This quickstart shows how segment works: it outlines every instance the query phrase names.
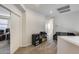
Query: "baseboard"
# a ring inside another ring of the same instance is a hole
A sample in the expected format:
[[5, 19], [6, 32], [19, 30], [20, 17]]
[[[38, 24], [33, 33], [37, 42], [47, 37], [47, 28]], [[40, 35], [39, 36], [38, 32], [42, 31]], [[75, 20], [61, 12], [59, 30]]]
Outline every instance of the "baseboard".
[[16, 52], [20, 47], [19, 47], [14, 51], [9, 53], [11, 54], [15, 54]]
[[16, 50], [17, 52], [18, 50], [20, 47], [16, 49], [14, 53], [11, 54], [16, 54]]

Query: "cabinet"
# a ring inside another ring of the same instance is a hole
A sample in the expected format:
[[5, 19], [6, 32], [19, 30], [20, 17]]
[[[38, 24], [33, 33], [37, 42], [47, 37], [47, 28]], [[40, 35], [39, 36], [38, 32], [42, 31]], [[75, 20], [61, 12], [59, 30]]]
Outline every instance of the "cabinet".
[[47, 40], [47, 34], [45, 32], [41, 32], [38, 34], [33, 34], [32, 37], [32, 45], [36, 46]]
[[32, 37], [32, 45], [36, 46], [40, 44], [42, 41], [40, 38], [39, 34], [33, 34]]

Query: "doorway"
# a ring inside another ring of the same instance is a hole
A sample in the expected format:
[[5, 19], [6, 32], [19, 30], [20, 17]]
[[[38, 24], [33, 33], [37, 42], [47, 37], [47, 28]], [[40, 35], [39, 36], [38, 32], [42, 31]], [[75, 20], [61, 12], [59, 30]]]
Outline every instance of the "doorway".
[[5, 53], [9, 54], [10, 52], [10, 31], [9, 22], [8, 21], [10, 20], [6, 19], [1, 19], [0, 17], [0, 54], [5, 54]]
[[10, 26], [9, 22], [10, 12], [4, 8], [5, 7], [0, 6], [0, 54], [9, 54], [10, 52]]
[[[15, 52], [19, 47], [22, 46], [22, 43], [21, 42], [22, 42], [22, 19], [21, 19], [21, 15], [18, 15], [16, 12], [16, 11], [14, 12], [6, 7], [3, 6], [0, 6], [0, 19], [1, 21], [0, 22], [3, 22], [1, 23], [2, 25], [0, 25], [1, 27], [0, 29], [1, 30], [1, 33], [0, 36], [1, 38], [0, 39], [2, 40], [0, 42], [1, 47], [0, 47], [0, 54], [9, 54], [9, 53], [15, 53]], [[3, 36], [3, 34], [6, 34]], [[3, 40], [2, 38], [4, 38]], [[5, 42], [3, 43], [3, 42]], [[5, 44], [4, 44], [5, 43]], [[4, 46], [5, 45], [5, 46]], [[4, 49], [3, 49], [4, 48]]]
[[53, 40], [53, 18], [49, 18], [51, 19], [47, 20], [46, 27], [47, 36], [48, 40], [49, 41]]

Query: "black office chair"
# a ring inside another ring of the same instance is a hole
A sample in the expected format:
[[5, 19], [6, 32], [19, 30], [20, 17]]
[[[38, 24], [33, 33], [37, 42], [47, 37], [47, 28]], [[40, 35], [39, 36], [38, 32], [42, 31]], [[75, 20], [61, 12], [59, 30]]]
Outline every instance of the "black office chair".
[[6, 40], [8, 40], [9, 45], [10, 43], [10, 29], [8, 27], [6, 30]]
[[6, 33], [6, 39], [9, 40], [10, 40], [10, 29], [8, 27], [6, 30], [7, 35]]
[[5, 40], [6, 36], [5, 38], [4, 30], [0, 30], [0, 41], [1, 41]]

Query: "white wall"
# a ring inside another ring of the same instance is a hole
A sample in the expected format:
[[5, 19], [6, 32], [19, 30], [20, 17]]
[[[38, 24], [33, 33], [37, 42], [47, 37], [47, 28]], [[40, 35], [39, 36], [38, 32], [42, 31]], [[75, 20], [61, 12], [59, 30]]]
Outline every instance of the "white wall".
[[26, 39], [26, 13], [23, 13], [22, 16], [23, 16], [22, 19], [22, 46], [20, 47], [22, 47], [26, 46], [26, 42], [24, 42]]
[[37, 13], [28, 9], [26, 11], [26, 21], [25, 19], [26, 24], [24, 25], [26, 25], [25, 29], [26, 27], [25, 35], [26, 35], [24, 39], [23, 40], [23, 46], [26, 46], [31, 45], [32, 41], [32, 34], [37, 33], [39, 33], [41, 31], [45, 31], [45, 24], [46, 18], [44, 16]]
[[20, 47], [20, 27], [19, 23], [20, 25], [19, 21], [19, 17], [12, 13], [11, 12], [11, 17], [9, 21], [10, 21], [10, 27], [11, 25], [10, 29], [11, 33], [10, 31], [11, 35], [10, 48], [10, 52], [13, 53]]
[[70, 13], [66, 14], [61, 14], [55, 17], [55, 26], [54, 30], [56, 31], [65, 32], [79, 32], [79, 11], [77, 11], [75, 12]]

